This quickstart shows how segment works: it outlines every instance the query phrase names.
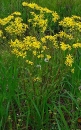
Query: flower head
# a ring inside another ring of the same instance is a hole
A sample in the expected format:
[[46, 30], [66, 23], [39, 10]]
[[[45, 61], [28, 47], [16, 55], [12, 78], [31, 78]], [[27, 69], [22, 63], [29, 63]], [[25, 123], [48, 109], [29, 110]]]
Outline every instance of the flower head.
[[66, 57], [66, 61], [65, 62], [66, 66], [68, 66], [72, 67], [72, 65], [74, 61], [74, 59], [72, 55], [70, 54], [69, 53]]

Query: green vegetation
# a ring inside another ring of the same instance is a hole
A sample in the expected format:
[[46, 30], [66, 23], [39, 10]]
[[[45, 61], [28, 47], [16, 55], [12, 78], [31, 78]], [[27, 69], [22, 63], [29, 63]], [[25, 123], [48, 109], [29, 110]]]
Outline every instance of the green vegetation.
[[[1, 9], [2, 13], [1, 12], [0, 25], [0, 130], [81, 130], [81, 19], [80, 14], [81, 12], [78, 4], [80, 0], [74, 1], [76, 0], [61, 0], [59, 3], [59, 0], [55, 1], [49, 0], [50, 1], [40, 0], [29, 0], [28, 3], [21, 0], [11, 1], [7, 0], [0, 0]], [[34, 4], [29, 3], [31, 2], [35, 2]]]
[[[63, 18], [65, 16], [70, 16], [74, 14], [75, 15], [81, 15], [81, 13], [80, 0], [48, 0], [50, 1], [44, 0], [26, 0], [28, 2], [34, 2], [43, 7], [46, 7], [52, 10], [57, 12], [60, 16], [61, 17]], [[0, 0], [0, 8], [1, 14], [0, 12], [0, 17], [4, 17], [7, 16], [15, 11], [19, 11], [23, 13], [24, 16], [26, 12], [25, 11], [22, 6], [22, 2], [25, 0], [14, 0], [15, 1], [11, 0]]]

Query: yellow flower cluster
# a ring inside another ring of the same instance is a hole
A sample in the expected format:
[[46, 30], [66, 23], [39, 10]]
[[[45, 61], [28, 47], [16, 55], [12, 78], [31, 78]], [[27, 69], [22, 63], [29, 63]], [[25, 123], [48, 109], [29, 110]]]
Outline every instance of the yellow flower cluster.
[[79, 22], [77, 22], [76, 24], [76, 28], [80, 33], [81, 31], [81, 21]]
[[41, 44], [38, 40], [37, 42], [37, 39], [34, 37], [28, 36], [26, 37], [25, 37], [23, 41], [21, 41], [17, 39], [14, 41], [11, 40], [10, 45], [11, 48], [12, 46], [12, 52], [18, 56], [18, 57], [21, 56], [24, 58], [26, 57], [27, 50], [35, 52], [33, 51], [36, 51], [36, 49], [39, 49]]
[[49, 8], [39, 6], [35, 3], [33, 3], [23, 2], [22, 4], [23, 6], [27, 6], [33, 9], [40, 11], [40, 13], [51, 13], [53, 17], [56, 17], [56, 19], [54, 19], [55, 21], [59, 19], [59, 15], [55, 12], [48, 9]]
[[65, 42], [61, 42], [60, 45], [61, 47], [60, 48], [64, 51], [68, 49], [69, 50], [71, 50], [71, 46], [68, 44], [63, 43]]
[[[43, 45], [43, 43], [42, 42], [37, 40], [36, 37], [28, 36], [26, 36], [22, 41], [17, 39], [15, 39], [15, 41], [11, 40], [10, 44], [9, 42], [11, 49], [12, 47], [12, 54], [13, 52], [16, 56], [17, 54], [17, 57], [23, 57], [24, 58], [30, 57], [30, 55], [35, 58], [36, 56], [39, 60], [39, 58], [43, 59], [42, 58], [46, 57], [46, 59], [50, 60], [51, 58], [51, 56], [48, 51], [46, 54], [45, 51], [47, 48], [47, 46]], [[34, 62], [30, 60], [30, 58], [27, 59], [29, 60], [26, 60], [26, 64], [27, 63], [31, 65], [35, 64], [33, 63]]]
[[42, 53], [37, 56], [37, 57], [42, 59], [44, 56]]
[[56, 12], [52, 11], [45, 7], [38, 6], [38, 5], [34, 3], [30, 3], [24, 2], [22, 4], [23, 6], [27, 6], [33, 9], [41, 11], [39, 12], [41, 13], [45, 14], [43, 13], [48, 13], [52, 14], [53, 18], [52, 20], [55, 22], [60, 18], [58, 14]]
[[17, 56], [18, 58], [19, 56], [25, 58], [26, 56], [26, 52], [20, 51], [16, 48], [14, 48], [11, 52]]
[[75, 43], [74, 45], [73, 43], [73, 48], [81, 48], [81, 43]]
[[62, 31], [61, 31], [57, 34], [56, 35], [57, 37], [64, 38], [71, 40], [73, 39], [73, 38], [72, 34], [67, 34], [66, 32]]
[[28, 48], [27, 49], [31, 50], [32, 49], [36, 49], [34, 50], [39, 49], [40, 49], [41, 45], [41, 44], [37, 39], [36, 37], [30, 36], [26, 36], [23, 41], [24, 46]]
[[0, 20], [0, 25], [5, 25], [9, 23], [13, 18], [14, 20], [14, 16], [13, 15], [9, 15], [8, 17], [1, 19]]
[[81, 20], [81, 17], [79, 16], [74, 15], [71, 17], [75, 20]]
[[11, 21], [9, 24], [11, 25], [9, 25], [4, 29], [11, 35], [15, 35], [13, 34], [21, 36], [21, 34], [22, 34], [27, 30], [25, 29], [29, 27], [24, 23], [22, 23], [23, 19], [19, 17], [17, 17], [13, 20], [15, 21]]
[[23, 2], [22, 5], [25, 6], [29, 7], [36, 10], [40, 12], [40, 13], [41, 14], [37, 15], [33, 12], [30, 13], [35, 17], [32, 19], [28, 19], [30, 20], [28, 21], [33, 23], [33, 27], [34, 25], [36, 27], [37, 24], [40, 28], [42, 28], [41, 32], [44, 32], [46, 30], [48, 21], [46, 21], [48, 20], [44, 18], [45, 14], [51, 14], [52, 18], [52, 21], [55, 22], [60, 18], [58, 14], [56, 12], [52, 11], [45, 7], [44, 9], [43, 7], [36, 5], [38, 4], [33, 3]]
[[72, 67], [71, 72], [74, 73], [74, 68], [73, 69]]
[[41, 82], [41, 78], [40, 77], [36, 77], [32, 80], [35, 82], [38, 82], [36, 81]]
[[59, 15], [55, 12], [52, 11], [52, 17], [53, 15], [52, 21], [56, 22], [56, 21], [60, 19]]
[[65, 17], [62, 21], [59, 22], [59, 25], [62, 25], [64, 27], [69, 27], [70, 29], [70, 27], [74, 28], [75, 26], [75, 22], [73, 18], [69, 17]]
[[72, 67], [73, 62], [74, 64], [74, 59], [72, 55], [70, 54], [69, 53], [66, 57], [66, 61], [65, 62], [66, 66], [68, 66]]
[[47, 19], [44, 19], [44, 14], [43, 13], [39, 15], [38, 15], [33, 12], [31, 12], [31, 15], [35, 18], [27, 20], [33, 24], [33, 28], [34, 27], [38, 26], [39, 27], [41, 32], [45, 32], [45, 31], [47, 28]]
[[12, 15], [21, 16], [21, 13], [19, 12], [16, 12], [12, 13]]
[[53, 35], [48, 35], [41, 38], [42, 43], [47, 43], [47, 40], [51, 41], [52, 43], [53, 41], [53, 45], [56, 49], [59, 48], [57, 40], [57, 36], [55, 35], [51, 36]]
[[79, 30], [77, 31], [81, 32], [81, 17], [79, 16], [72, 15], [74, 16], [70, 17], [65, 17], [61, 22], [60, 20], [59, 25], [63, 26], [64, 27], [69, 29], [69, 31]]
[[23, 6], [27, 6], [33, 9], [39, 10], [41, 7], [34, 3], [23, 2], [22, 4]]
[[52, 58], [51, 57], [50, 55], [46, 55], [46, 57], [48, 60]]
[[3, 31], [1, 29], [0, 31], [0, 37], [4, 36], [3, 35]]
[[26, 60], [26, 63], [30, 64], [28, 65], [33, 65], [34, 63], [32, 61]]
[[[54, 23], [59, 19], [59, 15], [55, 12], [37, 5], [38, 4], [32, 3], [23, 2], [22, 5], [25, 6], [29, 7], [32, 9], [37, 10], [34, 12], [30, 12], [31, 16], [31, 19], [28, 20], [31, 26], [30, 25], [31, 29], [33, 26], [32, 33], [33, 31], [33, 35], [35, 31], [36, 37], [34, 37], [34, 35], [29, 36], [31, 35], [24, 36], [25, 32], [28, 27], [28, 25], [24, 23], [23, 24], [23, 20], [21, 17], [21, 13], [19, 12], [15, 12], [3, 19], [0, 19], [0, 24], [4, 31], [0, 30], [0, 37], [3, 37], [3, 32], [7, 31], [5, 32], [11, 35], [8, 36], [11, 36], [9, 40], [10, 40], [9, 44], [12, 50], [12, 53], [16, 55], [18, 57], [23, 57], [28, 65], [35, 65], [34, 61], [35, 61], [36, 58], [36, 63], [39, 64], [40, 64], [43, 60], [46, 65], [45, 61], [46, 62], [51, 62], [52, 57], [57, 53], [58, 53], [58, 58], [60, 53], [58, 52], [63, 52], [64, 56], [66, 55], [65, 59], [65, 61], [63, 56], [63, 62], [64, 62], [66, 66], [70, 67], [71, 69], [71, 72], [74, 73], [74, 68], [72, 68], [74, 66], [72, 66], [74, 62], [74, 57], [69, 53], [75, 48], [81, 48], [80, 38], [81, 26], [81, 17], [73, 15], [72, 17], [66, 17], [58, 23], [63, 27], [63, 31], [61, 31], [53, 35], [53, 33], [49, 35], [48, 35], [46, 31], [49, 31], [50, 33], [50, 25], [48, 25], [49, 21], [49, 16], [51, 20], [53, 24]], [[33, 80], [36, 81], [40, 81], [40, 79], [41, 78], [37, 77]], [[75, 32], [77, 35], [75, 38]], [[79, 34], [79, 41], [78, 39], [78, 35]], [[31, 31], [29, 30], [30, 31], [29, 34], [31, 34]], [[78, 32], [80, 33], [76, 33]], [[54, 60], [56, 60], [55, 58]], [[67, 43], [69, 44], [66, 44]], [[62, 51], [59, 51], [60, 50]]]

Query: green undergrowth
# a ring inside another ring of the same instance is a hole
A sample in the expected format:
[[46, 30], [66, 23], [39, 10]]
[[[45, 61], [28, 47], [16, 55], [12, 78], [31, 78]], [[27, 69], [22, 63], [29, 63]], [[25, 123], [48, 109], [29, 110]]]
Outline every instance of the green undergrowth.
[[0, 106], [0, 129], [5, 130], [36, 130], [34, 129], [41, 130], [69, 130], [76, 129], [80, 128], [80, 124], [78, 122], [78, 118], [80, 117], [81, 113], [81, 89], [79, 85], [80, 83], [80, 79], [81, 75], [80, 71], [81, 71], [79, 66], [76, 66], [76, 73], [72, 75], [68, 74], [59, 78], [55, 79], [51, 78], [50, 72], [46, 71], [48, 72], [43, 73], [43, 78], [44, 78], [42, 82], [36, 83], [33, 82], [32, 79], [30, 72], [26, 63], [22, 63], [22, 58], [21, 60], [17, 58], [13, 55], [6, 51], [2, 51], [0, 55]]
[[[32, 2], [30, 3], [34, 2], [40, 5], [40, 6], [49, 8], [50, 10], [57, 11], [57, 12], [60, 16], [62, 18], [66, 16], [77, 15], [81, 15], [80, 0], [59, 0], [61, 1], [57, 0], [48, 0], [50, 1], [42, 0], [25, 0], [27, 2]], [[0, 13], [1, 11], [0, 16], [1, 17], [3, 18], [9, 15], [15, 11], [21, 11], [19, 12], [23, 13], [23, 17], [26, 22], [26, 18], [27, 20], [26, 16], [29, 10], [26, 12], [25, 11], [22, 7], [22, 5], [21, 5], [24, 0], [16, 0], [12, 1], [13, 0], [6, 0], [8, 1], [4, 0], [0, 0]]]

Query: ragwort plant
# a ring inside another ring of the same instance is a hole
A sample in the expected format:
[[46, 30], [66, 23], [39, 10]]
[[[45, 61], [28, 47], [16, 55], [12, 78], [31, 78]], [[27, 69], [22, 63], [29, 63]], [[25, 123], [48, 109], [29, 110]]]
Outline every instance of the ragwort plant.
[[[62, 129], [63, 130], [67, 129], [67, 130], [71, 129], [78, 128], [77, 119], [80, 113], [81, 113], [80, 108], [80, 100], [78, 101], [80, 97], [80, 93], [76, 87], [77, 93], [74, 89], [75, 87], [80, 85], [80, 69], [81, 63], [80, 56], [81, 40], [80, 36], [81, 30], [80, 23], [81, 17], [78, 16], [66, 17], [61, 21], [59, 20], [60, 18], [57, 13], [46, 8], [41, 7], [34, 3], [23, 2], [22, 4], [23, 6], [31, 9], [31, 17], [28, 21], [28, 24], [24, 23], [20, 12], [15, 12], [3, 19], [0, 19], [0, 28], [1, 26], [0, 35], [0, 41], [3, 46], [4, 41], [12, 58], [10, 65], [10, 69], [6, 70], [8, 68], [3, 68], [4, 72], [8, 75], [5, 79], [4, 85], [1, 81], [2, 90], [4, 87], [3, 93], [6, 95], [1, 98], [0, 97], [1, 107], [7, 104], [6, 115], [4, 119], [4, 111], [1, 117], [0, 127], [5, 130], [5, 128], [10, 129], [18, 129], [16, 130], [25, 129], [23, 130], [29, 129], [33, 130], [35, 129], [39, 130], [44, 129], [50, 130], [54, 129], [58, 130]], [[64, 29], [56, 34], [52, 28], [56, 23]], [[7, 93], [6, 86], [9, 83], [9, 90]], [[16, 77], [13, 84], [11, 77]], [[76, 80], [76, 70], [78, 73], [78, 80]], [[8, 98], [8, 92], [10, 92], [9, 101]], [[3, 62], [1, 58], [1, 64], [7, 62]], [[9, 63], [8, 66], [9, 68]]]

